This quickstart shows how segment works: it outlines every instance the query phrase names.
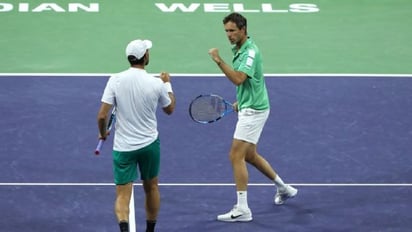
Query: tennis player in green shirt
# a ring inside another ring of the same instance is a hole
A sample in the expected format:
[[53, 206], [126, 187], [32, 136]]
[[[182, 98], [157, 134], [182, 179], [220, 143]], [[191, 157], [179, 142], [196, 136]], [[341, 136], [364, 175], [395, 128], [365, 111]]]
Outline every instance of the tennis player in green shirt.
[[237, 102], [233, 105], [238, 114], [238, 119], [232, 142], [230, 153], [230, 160], [232, 165], [237, 194], [237, 202], [233, 208], [227, 213], [217, 216], [217, 220], [221, 221], [232, 222], [242, 221], [245, 222], [253, 220], [252, 213], [248, 205], [247, 195], [248, 173], [246, 162], [252, 165], [274, 182], [276, 189], [276, 193], [274, 199], [274, 203], [278, 205], [284, 204], [286, 200], [295, 196], [298, 191], [293, 187], [284, 183], [268, 162], [261, 155], [257, 153], [257, 144], [265, 123], [269, 115], [270, 110], [270, 106], [262, 68], [262, 61], [259, 49], [247, 33], [247, 21], [245, 17], [238, 13], [231, 13], [223, 19], [224, 29], [229, 40], [232, 45], [233, 57], [232, 66], [225, 63], [219, 55], [218, 49], [214, 48], [209, 50], [209, 54], [214, 61], [225, 75], [236, 87]]

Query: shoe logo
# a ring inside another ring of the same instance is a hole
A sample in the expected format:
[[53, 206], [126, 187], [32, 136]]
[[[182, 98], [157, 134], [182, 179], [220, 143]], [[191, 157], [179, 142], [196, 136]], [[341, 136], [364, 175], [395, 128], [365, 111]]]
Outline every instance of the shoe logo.
[[231, 219], [235, 219], [243, 215], [242, 214], [238, 215], [235, 215], [237, 216], [231, 215]]

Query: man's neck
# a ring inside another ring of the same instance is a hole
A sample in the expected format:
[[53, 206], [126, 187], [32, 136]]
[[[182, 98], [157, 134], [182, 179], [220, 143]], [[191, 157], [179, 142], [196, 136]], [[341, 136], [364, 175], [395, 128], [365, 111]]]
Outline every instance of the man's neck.
[[137, 64], [139, 65], [131, 65], [132, 69], [133, 68], [143, 69], [144, 71], [145, 67], [144, 65]]
[[236, 49], [239, 50], [240, 50], [240, 49], [245, 42], [247, 41], [248, 37], [249, 36], [245, 36], [238, 44], [237, 42]]

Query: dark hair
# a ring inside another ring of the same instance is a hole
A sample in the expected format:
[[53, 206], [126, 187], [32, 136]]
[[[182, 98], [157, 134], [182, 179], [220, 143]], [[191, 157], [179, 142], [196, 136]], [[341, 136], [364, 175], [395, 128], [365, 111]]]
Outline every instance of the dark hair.
[[229, 22], [229, 21], [235, 23], [238, 29], [242, 29], [243, 27], [247, 28], [247, 19], [245, 17], [238, 13], [235, 12], [228, 15], [223, 19], [223, 23], [225, 24]]
[[133, 55], [129, 55], [127, 58], [130, 64], [131, 65], [135, 65], [144, 64], [144, 61], [145, 55], [139, 59], [138, 59], [134, 56]]

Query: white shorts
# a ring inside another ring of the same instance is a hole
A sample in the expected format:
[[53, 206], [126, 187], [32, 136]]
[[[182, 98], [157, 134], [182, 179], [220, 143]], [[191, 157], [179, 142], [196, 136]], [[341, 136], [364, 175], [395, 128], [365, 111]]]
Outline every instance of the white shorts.
[[266, 121], [269, 116], [270, 111], [269, 109], [265, 110], [256, 110], [248, 108], [241, 110], [238, 114], [238, 120], [234, 134], [234, 139], [241, 140], [254, 144], [257, 144]]

